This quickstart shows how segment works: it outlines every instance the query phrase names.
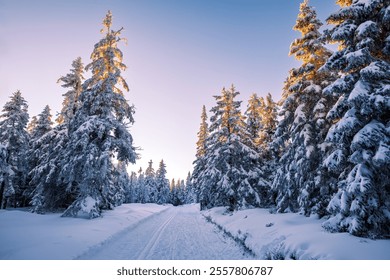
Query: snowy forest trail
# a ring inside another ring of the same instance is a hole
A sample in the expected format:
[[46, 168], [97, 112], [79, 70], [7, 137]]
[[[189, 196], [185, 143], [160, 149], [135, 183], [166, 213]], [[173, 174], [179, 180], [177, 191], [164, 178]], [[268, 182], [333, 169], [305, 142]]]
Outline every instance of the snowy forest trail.
[[214, 226], [206, 221], [199, 211], [199, 205], [185, 205], [187, 206], [172, 207], [143, 221], [136, 226], [128, 229], [122, 232], [110, 239], [92, 248], [76, 259], [108, 259], [112, 260], [125, 259], [137, 259], [141, 260], [154, 259], [163, 259], [167, 260], [174, 259], [249, 259], [254, 258], [228, 237], [227, 237]]

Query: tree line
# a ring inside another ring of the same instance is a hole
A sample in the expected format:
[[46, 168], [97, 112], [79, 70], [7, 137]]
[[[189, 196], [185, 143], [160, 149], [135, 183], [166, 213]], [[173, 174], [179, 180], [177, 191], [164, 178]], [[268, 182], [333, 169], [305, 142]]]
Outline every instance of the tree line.
[[[282, 99], [275, 105], [269, 95], [265, 99], [253, 95], [249, 101], [246, 112], [242, 114], [240, 110], [239, 92], [233, 86], [229, 89], [223, 88], [221, 94], [215, 96], [216, 105], [211, 108], [209, 120], [204, 107], [202, 112], [192, 179], [200, 194], [200, 201], [202, 209], [218, 206], [227, 206], [232, 210], [254, 207], [270, 207], [279, 213], [298, 212], [306, 216], [315, 215], [325, 218], [324, 228], [330, 231], [345, 231], [358, 236], [389, 237], [390, 231], [390, 42], [390, 1], [384, 0], [371, 1], [349, 0], [337, 0], [340, 9], [329, 16], [327, 21], [330, 26], [321, 34], [322, 23], [318, 20], [315, 9], [306, 0], [302, 3], [294, 29], [302, 35], [291, 43], [289, 54], [302, 63], [299, 67], [291, 69], [284, 84]], [[338, 51], [332, 52], [326, 46], [331, 43], [338, 43]]]

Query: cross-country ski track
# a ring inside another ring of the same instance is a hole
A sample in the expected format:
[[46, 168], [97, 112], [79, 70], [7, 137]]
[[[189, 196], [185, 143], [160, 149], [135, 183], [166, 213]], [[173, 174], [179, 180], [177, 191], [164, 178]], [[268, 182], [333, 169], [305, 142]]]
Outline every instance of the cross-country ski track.
[[251, 259], [253, 257], [231, 239], [224, 234], [214, 225], [206, 221], [204, 217], [200, 214], [198, 205], [190, 205], [186, 206], [171, 207], [121, 231], [107, 240], [91, 248], [75, 259], [101, 259], [110, 260], [131, 259], [146, 260], [150, 259], [154, 260], [207, 259]]

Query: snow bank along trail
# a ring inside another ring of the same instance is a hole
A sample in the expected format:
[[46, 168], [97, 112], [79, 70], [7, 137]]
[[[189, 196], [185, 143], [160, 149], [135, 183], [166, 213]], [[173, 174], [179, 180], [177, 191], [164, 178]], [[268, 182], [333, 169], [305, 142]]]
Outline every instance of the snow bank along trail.
[[234, 241], [229, 238], [224, 236], [215, 226], [207, 222], [202, 216], [199, 211], [199, 205], [185, 205], [187, 206], [172, 207], [141, 222], [136, 226], [122, 232], [112, 238], [89, 250], [77, 258], [79, 259], [182, 259], [247, 259], [252, 257], [243, 251]]

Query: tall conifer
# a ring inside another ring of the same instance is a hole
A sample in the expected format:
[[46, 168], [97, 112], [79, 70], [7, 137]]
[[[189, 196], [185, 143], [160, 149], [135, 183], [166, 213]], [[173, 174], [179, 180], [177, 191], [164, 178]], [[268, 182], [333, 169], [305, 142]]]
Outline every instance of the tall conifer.
[[114, 200], [119, 187], [115, 182], [113, 175], [115, 168], [114, 159], [125, 163], [134, 163], [137, 157], [132, 137], [128, 130], [128, 126], [134, 122], [133, 117], [134, 107], [129, 105], [124, 97], [122, 89], [128, 90], [128, 86], [120, 72], [126, 69], [126, 65], [122, 63], [123, 57], [122, 52], [117, 48], [117, 43], [124, 40], [120, 36], [122, 29], [115, 31], [111, 29], [112, 21], [112, 15], [109, 11], [104, 19], [102, 32], [104, 37], [96, 44], [91, 56], [92, 62], [85, 67], [92, 72], [92, 77], [84, 82], [83, 91], [80, 96], [80, 107], [71, 121], [69, 129], [70, 141], [66, 154], [69, 161], [61, 171], [70, 189], [75, 185], [78, 190], [78, 195], [75, 201], [68, 208], [63, 215], [72, 216], [85, 215], [90, 218], [100, 217], [102, 209], [111, 209], [118, 203]]
[[335, 42], [339, 43], [339, 49], [328, 60], [323, 69], [340, 72], [340, 78], [323, 90], [328, 95], [335, 97], [338, 100], [326, 116], [333, 124], [326, 138], [327, 142], [331, 147], [329, 155], [324, 162], [325, 166], [333, 173], [338, 182], [338, 191], [329, 205], [328, 209], [333, 217], [323, 225], [330, 230], [347, 231], [356, 235], [377, 237], [382, 236], [389, 236], [390, 230], [390, 110], [390, 8], [390, 0], [364, 1], [360, 0], [350, 1], [337, 1], [342, 8], [327, 19], [328, 23], [335, 26], [326, 33], [328, 42]]

